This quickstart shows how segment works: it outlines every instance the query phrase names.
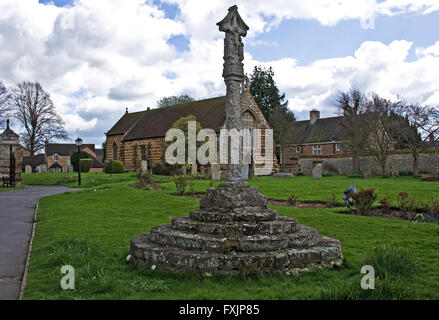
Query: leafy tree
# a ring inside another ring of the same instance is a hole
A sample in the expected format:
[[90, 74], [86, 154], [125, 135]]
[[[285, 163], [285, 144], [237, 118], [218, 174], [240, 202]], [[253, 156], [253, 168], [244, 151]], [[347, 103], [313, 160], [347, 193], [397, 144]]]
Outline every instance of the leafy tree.
[[276, 106], [280, 106], [284, 108], [283, 110], [287, 110], [288, 101], [284, 101], [285, 99], [285, 93], [280, 94], [279, 89], [278, 89], [274, 80], [274, 73], [271, 66], [267, 69], [263, 68], [259, 66], [255, 66], [252, 75], [250, 75], [250, 92], [261, 110], [265, 118], [269, 121], [272, 112]]
[[336, 100], [339, 111], [343, 116], [343, 123], [345, 135], [348, 140], [345, 146], [352, 154], [353, 166], [353, 173], [360, 174], [360, 156], [365, 153], [369, 142], [369, 136], [372, 129], [367, 120], [366, 119], [368, 111], [368, 102], [366, 96], [359, 91], [360, 90], [352, 89], [347, 92], [339, 92]]
[[159, 108], [171, 106], [184, 103], [196, 101], [193, 98], [186, 94], [185, 94], [178, 96], [174, 96], [164, 97], [160, 99], [157, 103], [157, 108]]
[[102, 161], [105, 162], [106, 156], [106, 150], [107, 152], [106, 147], [106, 141], [105, 141], [102, 143], [103, 157]]
[[1, 81], [0, 82], [0, 128], [3, 128], [5, 124], [5, 121], [9, 113], [10, 109], [10, 103], [9, 105], [10, 99], [10, 94], [6, 87], [5, 87]]
[[[187, 164], [188, 162], [188, 122], [191, 121], [196, 121], [196, 135], [197, 137], [198, 133], [202, 128], [200, 124], [196, 119], [197, 118], [193, 115], [189, 115], [185, 117], [182, 117], [176, 121], [174, 123], [171, 128], [175, 129], [179, 129], [183, 131], [185, 135], [185, 151], [186, 149], [185, 155], [186, 159], [185, 160]], [[165, 153], [168, 146], [173, 143], [172, 141], [168, 142], [164, 141], [162, 149], [163, 155], [163, 160], [164, 158], [164, 153]], [[197, 146], [196, 144], [197, 149], [204, 142], [201, 142], [197, 141]]]
[[21, 136], [22, 141], [29, 152], [31, 161], [32, 171], [35, 172], [35, 154], [45, 147], [45, 141], [51, 141], [54, 139], [67, 139], [67, 134], [64, 128], [64, 123], [61, 118], [57, 113], [49, 94], [42, 87], [38, 82], [25, 82], [18, 83], [16, 87], [12, 89], [11, 96], [11, 101], [12, 115], [20, 124], [25, 129]]

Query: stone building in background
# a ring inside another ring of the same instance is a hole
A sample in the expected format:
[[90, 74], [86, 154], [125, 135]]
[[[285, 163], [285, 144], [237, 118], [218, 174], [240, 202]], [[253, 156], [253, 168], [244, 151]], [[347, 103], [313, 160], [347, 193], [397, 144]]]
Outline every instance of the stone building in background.
[[[45, 146], [45, 153], [35, 155], [35, 162], [36, 172], [42, 173], [47, 172], [73, 172], [73, 168], [71, 162], [71, 157], [73, 153], [77, 152], [77, 148], [76, 144], [46, 143]], [[81, 151], [87, 153], [88, 157], [93, 160], [92, 167], [89, 172], [103, 172], [104, 165], [98, 149], [95, 149], [95, 144], [83, 144], [81, 147]], [[22, 168], [24, 172], [28, 173], [31, 168], [31, 161], [29, 157], [25, 157], [23, 160]]]
[[2, 183], [3, 177], [7, 177], [8, 179], [12, 179], [17, 185], [21, 184], [22, 180], [21, 173], [22, 175], [22, 147], [19, 143], [19, 135], [12, 130], [9, 125], [9, 120], [7, 120], [7, 126], [4, 132], [0, 134], [0, 183]]
[[[225, 128], [225, 111], [226, 101], [225, 96], [180, 104], [173, 106], [147, 110], [133, 113], [126, 112], [119, 120], [106, 134], [106, 161], [113, 160], [121, 160], [127, 170], [135, 170], [140, 164], [142, 160], [147, 160], [150, 165], [163, 161], [163, 144], [166, 133], [178, 119], [193, 115], [200, 124], [203, 129], [214, 129], [220, 136], [220, 129]], [[240, 97], [241, 114], [244, 127], [262, 129], [259, 139], [262, 153], [264, 149], [264, 130], [271, 128], [250, 93], [247, 79], [242, 85]], [[277, 161], [274, 156], [274, 170], [277, 170]], [[255, 155], [256, 159], [265, 155]], [[224, 172], [225, 166], [221, 166]]]
[[[323, 163], [323, 171], [327, 173], [340, 174], [352, 174], [352, 157], [344, 145], [350, 139], [343, 124], [343, 116], [320, 118], [320, 112], [314, 109], [310, 111], [310, 120], [296, 121], [294, 124], [294, 135], [289, 144], [282, 146], [281, 159], [281, 163], [284, 164], [285, 170], [295, 173], [301, 172], [305, 174], [311, 174], [313, 163], [318, 162]], [[411, 151], [395, 147], [396, 144], [392, 143], [386, 167], [387, 172], [394, 174], [392, 175], [409, 174], [412, 170], [412, 165], [413, 161]], [[420, 156], [419, 163], [420, 172], [427, 173], [439, 173], [439, 146], [432, 143]], [[372, 156], [364, 155], [360, 157], [360, 168], [361, 172], [371, 171], [374, 174], [381, 174], [380, 169], [374, 161]], [[368, 121], [366, 117], [363, 121]]]

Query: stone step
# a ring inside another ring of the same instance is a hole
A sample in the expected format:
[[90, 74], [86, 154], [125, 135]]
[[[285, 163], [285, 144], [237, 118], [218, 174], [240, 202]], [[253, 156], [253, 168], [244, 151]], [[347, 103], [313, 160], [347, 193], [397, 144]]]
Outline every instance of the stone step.
[[195, 250], [183, 250], [180, 248], [170, 247], [158, 244], [151, 241], [149, 235], [141, 235], [136, 237], [132, 238], [130, 247], [131, 263], [139, 266], [151, 268], [164, 271], [181, 271], [192, 270], [198, 273], [232, 274], [267, 273], [285, 273], [296, 268], [300, 268], [316, 266], [327, 266], [335, 263], [339, 263], [342, 257], [341, 252], [341, 245], [339, 241], [325, 237], [321, 237], [316, 245], [310, 248], [294, 249], [290, 249], [262, 252], [237, 252], [227, 254]]
[[224, 212], [212, 210], [199, 210], [191, 211], [189, 215], [191, 219], [203, 222], [212, 222], [223, 223], [240, 222], [238, 221], [247, 222], [256, 222], [271, 221], [277, 219], [277, 212], [273, 210], [264, 208], [248, 208], [248, 207], [242, 210], [236, 209], [232, 212]]
[[152, 242], [169, 247], [175, 247], [190, 250], [199, 250], [215, 252], [221, 252], [240, 251], [251, 252], [277, 250], [289, 248], [305, 248], [313, 246], [318, 242], [320, 236], [316, 230], [305, 226], [300, 226], [296, 232], [288, 234], [274, 235], [264, 235], [264, 234], [236, 236], [218, 236], [207, 234], [188, 233], [173, 229], [171, 224], [152, 228], [149, 237]]
[[270, 235], [291, 233], [297, 231], [297, 220], [289, 217], [279, 217], [275, 220], [256, 223], [246, 222], [234, 222], [223, 224], [209, 222], [205, 222], [193, 220], [188, 216], [173, 218], [171, 224], [173, 229], [186, 232], [201, 233], [226, 236], [240, 235], [266, 234]]

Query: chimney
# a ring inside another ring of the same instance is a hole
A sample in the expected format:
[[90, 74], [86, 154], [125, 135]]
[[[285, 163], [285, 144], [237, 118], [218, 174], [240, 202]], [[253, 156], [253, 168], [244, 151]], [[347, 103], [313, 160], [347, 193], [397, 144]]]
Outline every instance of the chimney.
[[310, 112], [310, 123], [311, 125], [315, 124], [315, 123], [320, 117], [320, 112], [317, 110], [316, 109], [312, 109]]
[[126, 112], [124, 113], [128, 114], [128, 107], [126, 107]]

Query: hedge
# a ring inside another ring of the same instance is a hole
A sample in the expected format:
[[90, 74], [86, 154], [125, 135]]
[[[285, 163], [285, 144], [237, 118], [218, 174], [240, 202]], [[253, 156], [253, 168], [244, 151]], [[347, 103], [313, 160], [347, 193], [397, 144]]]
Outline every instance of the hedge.
[[81, 171], [82, 172], [86, 173], [89, 172], [92, 167], [93, 163], [93, 160], [91, 159], [80, 159], [80, 163]]
[[116, 160], [110, 160], [109, 162], [105, 163], [104, 169], [105, 173], [123, 173], [124, 171], [124, 165], [122, 161]]

